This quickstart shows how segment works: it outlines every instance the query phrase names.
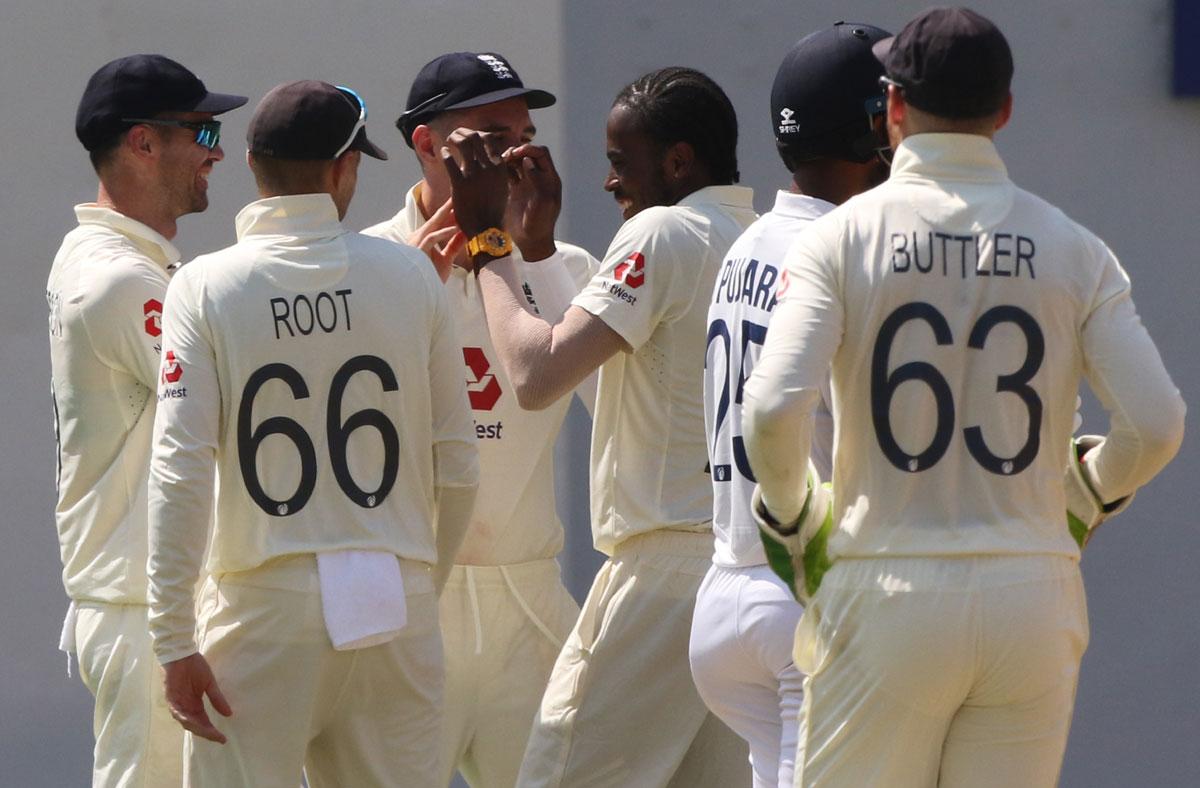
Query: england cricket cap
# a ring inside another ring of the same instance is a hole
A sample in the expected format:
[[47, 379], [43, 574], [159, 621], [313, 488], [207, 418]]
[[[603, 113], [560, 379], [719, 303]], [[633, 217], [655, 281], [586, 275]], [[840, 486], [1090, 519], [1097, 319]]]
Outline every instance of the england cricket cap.
[[276, 158], [294, 160], [332, 160], [346, 150], [356, 150], [378, 159], [386, 160], [388, 155], [367, 138], [365, 129], [366, 103], [351, 89], [316, 80], [304, 80], [281, 84], [270, 90], [259, 103], [250, 121], [247, 132], [247, 144], [250, 152]]
[[886, 69], [887, 76], [903, 88], [905, 100], [921, 110], [946, 118], [974, 118], [987, 116], [999, 110], [1008, 96], [1013, 70], [1012, 55], [1006, 38], [990, 20], [967, 8], [933, 8], [924, 12], [907, 24], [899, 34], [875, 45], [874, 52]]
[[113, 60], [96, 71], [89, 80], [79, 104], [76, 116], [76, 134], [86, 150], [92, 151], [106, 144], [116, 134], [133, 125], [127, 118], [151, 118], [162, 112], [204, 112], [220, 114], [245, 104], [248, 99], [244, 96], [210, 92], [199, 78], [182, 65], [164, 56], [156, 54], [136, 54]]
[[516, 97], [524, 97], [530, 109], [545, 108], [557, 102], [555, 96], [544, 90], [527, 88], [509, 62], [499, 54], [485, 53], [455, 52], [439, 56], [421, 68], [411, 87], [405, 110], [396, 123], [407, 144], [412, 148], [412, 133], [415, 128], [446, 111], [480, 106]]
[[885, 97], [878, 79], [885, 71], [872, 52], [873, 44], [892, 35], [883, 29], [867, 24], [840, 22], [812, 33], [797, 42], [784, 57], [773, 83], [770, 106], [777, 145], [805, 158], [827, 157], [859, 161], [870, 160], [878, 143], [870, 132], [869, 117], [885, 111]]

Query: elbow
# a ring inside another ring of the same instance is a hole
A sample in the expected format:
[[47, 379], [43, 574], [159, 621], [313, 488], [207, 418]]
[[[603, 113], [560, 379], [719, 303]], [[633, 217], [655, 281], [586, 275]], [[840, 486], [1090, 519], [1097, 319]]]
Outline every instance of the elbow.
[[1147, 407], [1138, 427], [1139, 437], [1146, 453], [1161, 457], [1164, 464], [1176, 455], [1181, 445], [1184, 433], [1186, 406], [1177, 389], [1173, 396], [1156, 408]]
[[533, 385], [528, 381], [514, 382], [513, 384], [518, 405], [522, 410], [533, 411], [544, 410], [556, 401], [557, 397], [552, 396], [544, 387]]

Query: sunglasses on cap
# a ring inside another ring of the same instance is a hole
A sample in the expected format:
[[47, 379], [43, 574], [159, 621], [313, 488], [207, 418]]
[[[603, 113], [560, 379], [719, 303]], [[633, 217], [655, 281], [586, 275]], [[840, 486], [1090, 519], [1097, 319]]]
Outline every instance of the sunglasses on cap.
[[221, 122], [216, 120], [196, 121], [189, 121], [165, 119], [133, 118], [122, 118], [122, 122], [130, 123], [180, 127], [194, 131], [196, 135], [193, 142], [211, 151], [219, 144], [220, 138]]
[[359, 110], [359, 116], [346, 141], [336, 152], [332, 158], [336, 159], [349, 149], [358, 134], [360, 130], [364, 128], [367, 117], [367, 108], [365, 102], [359, 94], [353, 90], [345, 86], [337, 85], [337, 89], [352, 98], [357, 102]]

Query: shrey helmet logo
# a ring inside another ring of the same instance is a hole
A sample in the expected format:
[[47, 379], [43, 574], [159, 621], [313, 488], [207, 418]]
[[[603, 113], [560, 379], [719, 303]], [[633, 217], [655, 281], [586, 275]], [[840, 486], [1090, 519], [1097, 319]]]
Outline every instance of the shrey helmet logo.
[[177, 360], [173, 351], [169, 350], [165, 352], [161, 376], [163, 384], [172, 384], [176, 383], [181, 379], [183, 372], [181, 363]]
[[143, 306], [143, 310], [146, 317], [144, 325], [146, 333], [152, 337], [159, 337], [161, 334], [161, 325], [160, 320], [162, 312], [162, 303], [156, 299], [148, 299]]
[[634, 252], [614, 269], [614, 277], [619, 281], [623, 281], [625, 285], [632, 289], [640, 287], [645, 281], [645, 258], [641, 252]]
[[794, 119], [795, 111], [790, 108], [785, 107], [780, 110], [780, 124], [778, 127], [779, 134], [793, 133], [798, 131], [798, 122]]
[[490, 373], [490, 364], [481, 347], [463, 347], [464, 360], [473, 377], [467, 377], [468, 396], [472, 410], [492, 410], [502, 393], [499, 383], [495, 375]]

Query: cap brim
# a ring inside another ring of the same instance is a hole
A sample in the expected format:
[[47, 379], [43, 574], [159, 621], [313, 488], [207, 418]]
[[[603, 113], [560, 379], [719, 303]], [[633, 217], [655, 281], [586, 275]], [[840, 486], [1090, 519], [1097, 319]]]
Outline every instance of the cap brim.
[[895, 36], [890, 36], [876, 42], [872, 47], [872, 52], [876, 59], [886, 66], [888, 61], [888, 56], [891, 50]]
[[556, 96], [544, 90], [524, 88], [508, 88], [505, 89], [482, 94], [448, 106], [438, 109], [438, 113], [450, 110], [467, 108], [485, 105], [517, 97], [525, 97], [529, 109], [537, 109], [551, 106], [556, 103]]
[[237, 95], [208, 92], [191, 110], [197, 112], [207, 112], [215, 114], [220, 114], [239, 107], [247, 103], [248, 97]]
[[356, 137], [355, 141], [351, 144], [350, 149], [358, 150], [365, 154], [380, 160], [388, 160], [388, 154], [372, 142], [366, 135], [365, 129], [362, 129]]

